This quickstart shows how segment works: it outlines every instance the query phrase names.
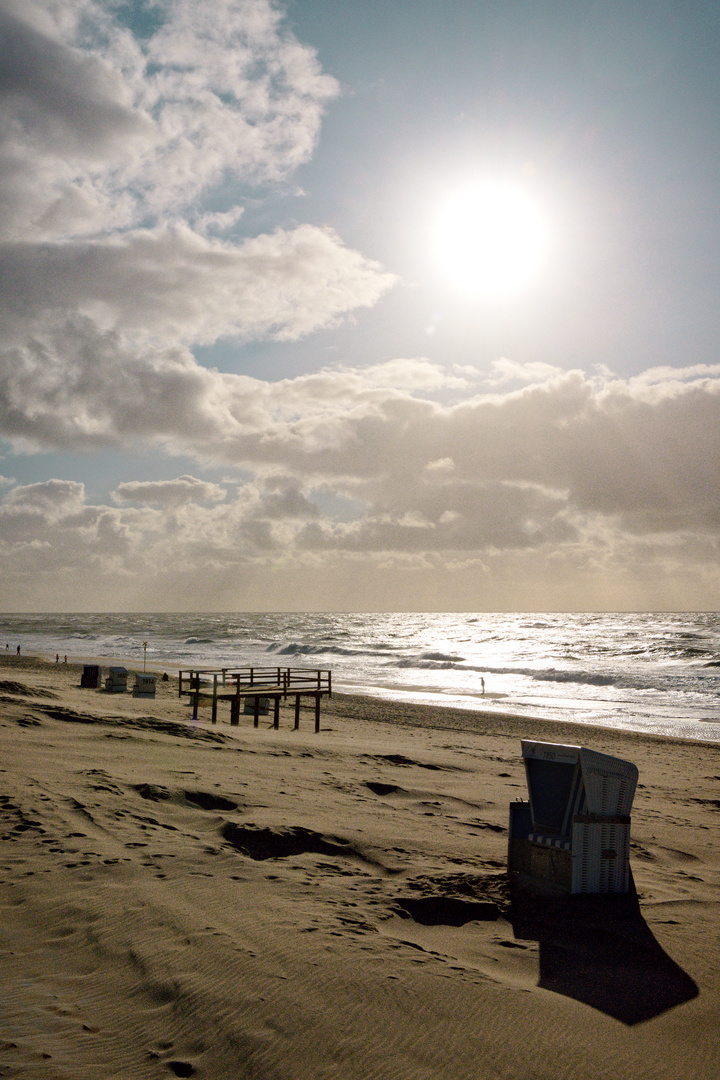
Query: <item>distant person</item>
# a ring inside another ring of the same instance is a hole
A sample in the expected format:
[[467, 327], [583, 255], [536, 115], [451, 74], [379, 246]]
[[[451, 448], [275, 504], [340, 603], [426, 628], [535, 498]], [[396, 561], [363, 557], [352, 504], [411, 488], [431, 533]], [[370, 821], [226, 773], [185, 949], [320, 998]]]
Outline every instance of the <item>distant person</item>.
[[59, 654], [56, 653], [56, 663], [59, 663]]
[[17, 655], [19, 656], [21, 652], [21, 648], [19, 644], [17, 647]]
[[481, 691], [484, 696], [485, 693], [485, 681], [483, 676], [480, 680], [481, 684]]
[[68, 660], [67, 655], [65, 655], [64, 658], [64, 663], [67, 664]]

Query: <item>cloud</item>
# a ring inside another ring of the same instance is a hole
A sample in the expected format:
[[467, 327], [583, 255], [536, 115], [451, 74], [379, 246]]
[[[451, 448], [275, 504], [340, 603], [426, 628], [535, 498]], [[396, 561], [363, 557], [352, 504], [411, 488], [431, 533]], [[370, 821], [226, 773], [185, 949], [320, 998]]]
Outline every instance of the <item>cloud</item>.
[[[201, 442], [222, 424], [230, 438], [242, 422], [224, 402], [245, 409], [245, 387], [199, 365], [188, 349], [224, 338], [293, 340], [336, 323], [358, 308], [374, 305], [396, 280], [375, 262], [348, 248], [331, 229], [302, 224], [256, 236], [217, 236], [242, 221], [242, 193], [254, 184], [283, 182], [313, 152], [324, 108], [338, 88], [321, 70], [314, 51], [300, 44], [283, 28], [281, 14], [268, 0], [225, 0], [206, 6], [186, 0], [159, 0], [139, 12], [146, 22], [131, 29], [121, 21], [137, 9], [87, 0], [33, 0], [26, 5], [0, 0], [0, 31], [6, 44], [0, 63], [0, 309], [0, 433], [18, 449], [118, 447], [133, 434], [173, 444], [182, 431]], [[206, 202], [218, 187], [237, 191], [236, 204], [220, 211]]]
[[[714, 367], [678, 369], [628, 380], [569, 371], [509, 392], [466, 395], [466, 383], [439, 365], [405, 360], [366, 369], [330, 369], [275, 383], [208, 370], [182, 348], [139, 355], [125, 349], [114, 333], [98, 334], [93, 322], [79, 320], [25, 349], [7, 350], [0, 358], [0, 431], [20, 448], [81, 450], [143, 443], [209, 463], [232, 465], [265, 476], [281, 472], [376, 508], [377, 515], [418, 513], [434, 525], [436, 536], [463, 535], [460, 523], [438, 525], [445, 510], [464, 516], [482, 491], [484, 503], [482, 526], [467, 525], [482, 539], [508, 497], [525, 502], [523, 536], [539, 536], [556, 532], [558, 501], [562, 504], [566, 529], [573, 515], [601, 515], [636, 533], [676, 533], [687, 529], [716, 530], [720, 524], [715, 465], [720, 458], [720, 375]], [[531, 506], [530, 491], [546, 510]]]
[[5, 510], [12, 516], [23, 516], [27, 521], [36, 516], [54, 524], [65, 518], [75, 515], [83, 506], [85, 497], [84, 484], [77, 482], [52, 479], [44, 482], [23, 486], [15, 486], [6, 496], [4, 502]]
[[150, 127], [122, 101], [123, 91], [121, 80], [110, 68], [91, 55], [84, 56], [37, 30], [8, 11], [0, 9], [0, 34], [4, 43], [0, 55], [0, 99], [3, 103], [5, 132], [15, 129], [33, 133], [34, 140], [50, 152], [88, 159], [102, 158], [111, 147]]
[[[128, 440], [130, 432], [207, 461], [232, 462], [251, 478], [233, 487], [182, 475], [173, 481], [120, 484], [113, 507], [85, 505], [82, 485], [59, 481], [8, 490], [0, 507], [4, 565], [13, 567], [39, 549], [48, 564], [77, 568], [81, 551], [100, 571], [145, 581], [176, 568], [191, 598], [207, 576], [236, 595], [242, 581], [262, 607], [261, 581], [273, 597], [282, 580], [286, 606], [313, 605], [309, 582], [316, 582], [315, 606], [343, 606], [340, 597], [360, 599], [362, 581], [380, 606], [412, 606], [412, 595], [433, 607], [431, 581], [445, 581], [447, 604], [476, 607], [490, 594], [500, 606], [573, 606], [571, 580], [588, 607], [654, 603], [673, 606], [692, 595], [695, 605], [714, 606], [720, 599], [717, 555], [720, 544], [720, 506], [715, 466], [720, 457], [720, 376], [713, 368], [691, 368], [629, 380], [572, 372], [499, 395], [497, 391], [448, 404], [432, 399], [428, 386], [441, 397], [447, 392], [437, 371], [429, 379], [425, 360], [403, 389], [387, 386], [382, 365], [374, 372], [340, 369], [273, 383], [205, 371], [180, 357], [157, 366], [158, 392], [151, 396], [105, 387], [99, 399], [116, 402], [112, 420], [115, 437]], [[495, 584], [488, 594], [487, 569], [492, 568]], [[450, 371], [448, 385], [461, 394]], [[182, 380], [196, 380], [190, 393]]]
[[[314, 520], [305, 513], [314, 502], [296, 485], [297, 500], [250, 483], [220, 501], [102, 506], [71, 496], [60, 506], [21, 486], [8, 494], [0, 507], [0, 555], [3, 565], [3, 602], [5, 610], [114, 609], [136, 610], [345, 609], [409, 609], [594, 608], [624, 609], [648, 605], [667, 609], [691, 602], [695, 608], [716, 608], [720, 590], [717, 536], [688, 532], [656, 538], [624, 532], [612, 519], [580, 514], [564, 531], [531, 533], [522, 527], [529, 511], [550, 521], [562, 512], [561, 500], [494, 487], [457, 517], [444, 513], [451, 530], [443, 536], [421, 512], [371, 515], [343, 527], [316, 509]], [[451, 531], [459, 517], [465, 537]], [[472, 522], [478, 530], [472, 543]]]
[[168, 505], [190, 502], [220, 501], [225, 497], [226, 491], [218, 485], [200, 480], [189, 475], [184, 475], [173, 480], [165, 481], [122, 482], [118, 486], [115, 493], [116, 501], [149, 504], [154, 503]]
[[176, 212], [231, 172], [252, 183], [282, 180], [310, 156], [315, 146], [325, 105], [339, 91], [336, 82], [321, 70], [314, 52], [283, 31], [280, 14], [267, 0], [228, 0], [201, 6], [191, 0], [157, 0], [150, 13], [154, 32], [136, 36], [120, 21], [123, 9], [91, 0], [69, 0], [61, 7], [50, 0], [23, 5], [1, 0], [0, 25], [4, 45], [0, 67], [0, 97], [5, 111], [0, 131], [0, 227], [7, 238], [62, 239], [69, 235], [137, 224], [149, 215]]
[[4, 46], [0, 60], [0, 98], [4, 108], [0, 134], [0, 269], [4, 334], [22, 342], [65, 314], [79, 312], [95, 320], [100, 331], [111, 328], [141, 336], [206, 344], [230, 335], [292, 339], [328, 324], [358, 306], [374, 304], [395, 279], [347, 247], [330, 231], [308, 225], [233, 242], [211, 241], [178, 218], [179, 211], [197, 219], [200, 229], [235, 226], [243, 207], [210, 214], [193, 206], [193, 200], [232, 173], [244, 184], [283, 178], [312, 153], [325, 104], [336, 91], [335, 83], [322, 73], [313, 52], [282, 32], [279, 13], [265, 0], [242, 0], [205, 6], [181, 1], [154, 6], [161, 19], [155, 33], [139, 39], [110, 19], [108, 6], [90, 2], [68, 4], [72, 17], [58, 18], [53, 4], [31, 6], [41, 28], [19, 17], [16, 5], [0, 0], [0, 29]]
[[0, 251], [0, 310], [5, 325], [4, 342], [19, 344], [42, 334], [77, 312], [93, 322], [99, 331], [116, 330], [130, 342], [209, 344], [224, 337], [295, 339], [321, 327], [328, 326], [352, 308], [373, 305], [395, 280], [375, 263], [346, 248], [332, 231], [307, 225], [258, 237], [232, 245], [200, 236], [185, 226], [131, 233], [107, 242], [42, 245], [6, 244]]
[[0, 0], [0, 31], [5, 46], [0, 57], [0, 242], [0, 310], [5, 345], [22, 345], [79, 313], [94, 321], [99, 332], [114, 329], [134, 340], [207, 344], [229, 336], [291, 340], [334, 322], [357, 307], [373, 305], [396, 279], [345, 245], [332, 230], [306, 225], [231, 241], [205, 235], [235, 227], [242, 217], [242, 204], [209, 212], [196, 200], [233, 176], [236, 186], [280, 181], [312, 154], [324, 107], [338, 88], [320, 69], [314, 53], [283, 31], [279, 12], [265, 0], [230, 0], [209, 6], [183, 0], [154, 4], [155, 32], [139, 38], [111, 18], [112, 7], [87, 0], [70, 3], [63, 17], [52, 3], [31, 5], [37, 26], [19, 17], [16, 5]]
[[320, 513], [317, 503], [308, 498], [302, 489], [302, 484], [294, 477], [272, 475], [265, 480], [266, 493], [261, 496], [254, 514], [258, 519], [265, 520], [301, 521], [317, 518]]
[[521, 385], [546, 381], [551, 377], [561, 375], [564, 369], [541, 362], [531, 362], [521, 363], [505, 357], [502, 357], [492, 362], [491, 369], [490, 381], [498, 385], [506, 385], [513, 382], [517, 382]]

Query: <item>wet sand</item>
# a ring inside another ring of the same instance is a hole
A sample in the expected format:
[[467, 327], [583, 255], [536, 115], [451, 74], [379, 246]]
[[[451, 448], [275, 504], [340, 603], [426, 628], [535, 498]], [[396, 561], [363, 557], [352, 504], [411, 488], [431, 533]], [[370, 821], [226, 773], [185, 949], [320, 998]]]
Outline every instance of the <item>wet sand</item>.
[[[196, 722], [173, 677], [150, 700], [80, 688], [80, 667], [6, 655], [0, 665], [0, 887], [3, 993], [0, 999], [0, 1076], [76, 1080], [183, 1076], [339, 1080], [596, 1080], [619, 1076], [663, 1080], [720, 1076], [720, 857], [720, 747], [518, 718], [499, 712], [473, 713], [344, 695], [324, 701], [318, 735], [311, 706], [302, 711], [300, 731], [293, 731], [293, 710], [282, 708], [279, 731], [264, 717], [256, 730], [249, 715], [234, 729], [222, 707], [215, 727], [202, 707]], [[580, 743], [634, 761], [641, 773], [633, 808], [631, 862], [638, 898], [637, 908], [606, 913], [591, 904], [569, 920], [561, 909], [529, 912], [512, 905], [505, 875], [508, 802], [526, 795], [520, 738]]]

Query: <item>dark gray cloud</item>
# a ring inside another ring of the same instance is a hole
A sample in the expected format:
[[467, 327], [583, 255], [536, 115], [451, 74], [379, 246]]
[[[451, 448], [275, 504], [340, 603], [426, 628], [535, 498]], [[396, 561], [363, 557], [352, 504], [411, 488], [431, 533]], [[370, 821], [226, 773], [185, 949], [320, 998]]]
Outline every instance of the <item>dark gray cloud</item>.
[[84, 55], [47, 36], [0, 7], [0, 101], [2, 107], [4, 140], [26, 137], [30, 144], [61, 156], [65, 154], [101, 160], [112, 146], [122, 146], [130, 136], [150, 132], [150, 124], [121, 101], [122, 85], [119, 77], [92, 55]]

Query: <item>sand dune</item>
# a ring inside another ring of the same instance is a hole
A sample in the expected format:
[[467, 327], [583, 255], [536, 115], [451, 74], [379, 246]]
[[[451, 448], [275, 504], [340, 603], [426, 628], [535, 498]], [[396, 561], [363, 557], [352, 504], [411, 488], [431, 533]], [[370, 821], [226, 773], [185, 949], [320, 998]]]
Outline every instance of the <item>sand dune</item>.
[[[0, 939], [4, 989], [0, 1003], [0, 1076], [77, 1080], [182, 1076], [330, 1080], [591, 1080], [621, 1076], [664, 1080], [720, 1076], [720, 926], [719, 875], [720, 747], [515, 719], [498, 713], [471, 714], [337, 695], [323, 706], [321, 732], [314, 734], [311, 709], [293, 732], [291, 710], [282, 710], [280, 731], [247, 717], [234, 729], [223, 714], [215, 727], [202, 712], [195, 724], [173, 681], [160, 684], [155, 701], [80, 689], [78, 667], [7, 656], [0, 670], [0, 835]], [[641, 770], [633, 817], [632, 867], [639, 900], [611, 908], [590, 902], [570, 919], [561, 905], [523, 909], [511, 904], [505, 876], [507, 803], [526, 794], [519, 739], [528, 736], [588, 745], [633, 760]]]

